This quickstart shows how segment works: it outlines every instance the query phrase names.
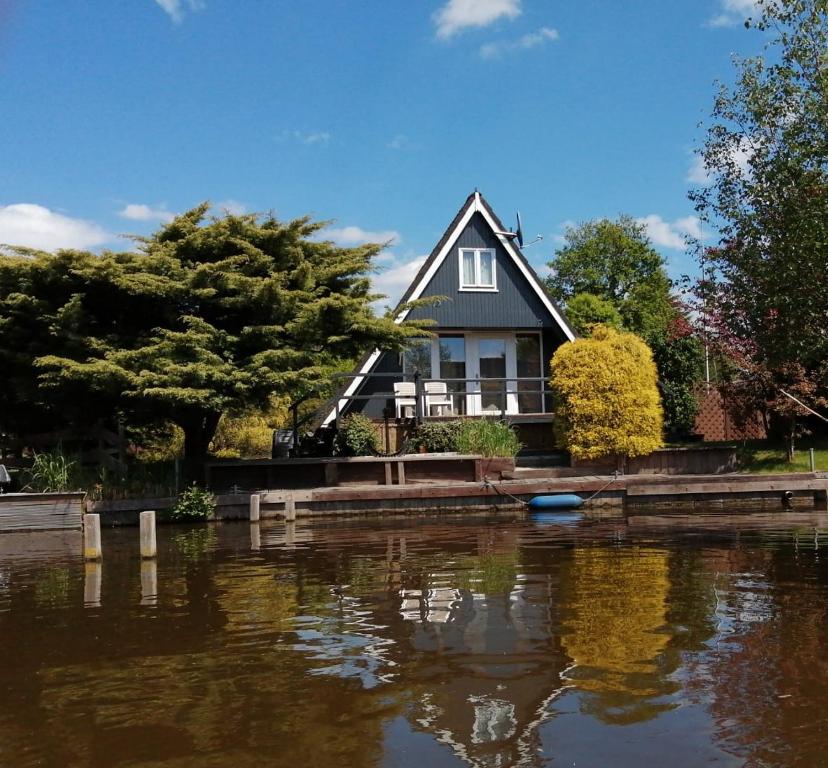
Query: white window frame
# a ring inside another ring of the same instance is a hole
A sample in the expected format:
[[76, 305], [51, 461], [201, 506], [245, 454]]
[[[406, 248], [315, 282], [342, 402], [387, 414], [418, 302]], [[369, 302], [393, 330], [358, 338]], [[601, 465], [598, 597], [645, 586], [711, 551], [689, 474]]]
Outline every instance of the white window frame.
[[[465, 291], [497, 292], [496, 250], [492, 248], [459, 248], [458, 253], [459, 283], [459, 291]], [[481, 253], [487, 253], [491, 255], [492, 267], [492, 284], [483, 284], [480, 282], [481, 272]], [[471, 284], [464, 283], [463, 255], [470, 252], [474, 254], [474, 276], [475, 282]]]

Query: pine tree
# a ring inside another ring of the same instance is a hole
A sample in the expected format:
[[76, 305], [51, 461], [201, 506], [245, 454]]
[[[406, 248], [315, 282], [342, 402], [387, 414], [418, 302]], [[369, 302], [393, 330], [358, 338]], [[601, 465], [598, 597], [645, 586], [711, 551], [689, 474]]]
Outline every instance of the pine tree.
[[137, 238], [134, 252], [94, 254], [65, 250], [54, 254], [19, 252], [0, 273], [0, 328], [7, 326], [11, 339], [25, 340], [25, 349], [12, 349], [0, 335], [0, 360], [7, 368], [16, 357], [34, 361], [20, 368], [15, 392], [7, 401], [33, 394], [44, 409], [74, 420], [121, 414], [131, 423], [173, 421], [185, 431], [185, 458], [202, 460], [223, 412], [265, 407], [273, 394], [298, 395], [318, 384], [333, 369], [376, 345], [393, 350], [424, 330], [416, 324], [398, 324], [389, 316], [376, 317], [370, 305], [379, 297], [370, 290], [372, 260], [382, 245], [343, 248], [315, 238], [323, 224], [302, 218], [283, 223], [270, 216], [249, 215], [209, 217], [207, 203], [179, 216], [148, 238]]

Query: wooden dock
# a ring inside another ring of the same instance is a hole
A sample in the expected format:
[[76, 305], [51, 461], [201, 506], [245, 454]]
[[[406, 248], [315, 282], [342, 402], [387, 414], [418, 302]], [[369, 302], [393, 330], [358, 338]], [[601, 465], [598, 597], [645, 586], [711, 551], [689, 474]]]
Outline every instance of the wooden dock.
[[[254, 507], [261, 519], [373, 515], [419, 515], [502, 511], [511, 513], [523, 510], [532, 496], [570, 492], [585, 498], [584, 514], [594, 517], [643, 517], [716, 513], [734, 514], [761, 512], [771, 514], [828, 509], [828, 473], [806, 473], [775, 475], [626, 475], [615, 477], [610, 475], [556, 476], [555, 470], [535, 470], [520, 479], [479, 478], [480, 467], [473, 464], [466, 469], [475, 473], [468, 481], [411, 478], [404, 484], [348, 484], [299, 489], [265, 488], [217, 496], [217, 520], [248, 520]], [[83, 493], [66, 494], [8, 494], [0, 497], [0, 531], [82, 530]], [[173, 498], [87, 502], [87, 512], [100, 513], [102, 525], [137, 524], [141, 510], [164, 510], [175, 504]], [[250, 504], [251, 494], [258, 497], [259, 503]], [[396, 481], [400, 469], [394, 466], [393, 476]]]
[[11, 493], [0, 495], [0, 532], [25, 531], [35, 531], [78, 530], [82, 528], [84, 493]]
[[675, 476], [643, 475], [562, 477], [532, 477], [528, 479], [397, 486], [357, 486], [292, 490], [260, 490], [260, 513], [262, 518], [283, 516], [286, 504], [290, 503], [298, 517], [325, 515], [394, 513], [398, 514], [447, 511], [519, 509], [535, 495], [573, 493], [587, 500], [585, 510], [594, 516], [664, 514], [673, 511], [684, 514], [694, 511], [733, 512], [747, 509], [784, 512], [794, 509], [825, 509], [828, 504], [828, 478], [819, 472], [779, 475], [712, 475], [682, 476], [679, 482]]

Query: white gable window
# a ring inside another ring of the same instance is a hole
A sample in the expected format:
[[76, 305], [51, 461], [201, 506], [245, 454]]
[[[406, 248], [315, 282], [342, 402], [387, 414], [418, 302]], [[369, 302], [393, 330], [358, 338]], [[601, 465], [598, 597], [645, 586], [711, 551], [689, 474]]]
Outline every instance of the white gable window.
[[496, 290], [496, 266], [494, 249], [467, 249], [461, 248], [459, 252], [460, 264], [460, 290], [492, 291]]

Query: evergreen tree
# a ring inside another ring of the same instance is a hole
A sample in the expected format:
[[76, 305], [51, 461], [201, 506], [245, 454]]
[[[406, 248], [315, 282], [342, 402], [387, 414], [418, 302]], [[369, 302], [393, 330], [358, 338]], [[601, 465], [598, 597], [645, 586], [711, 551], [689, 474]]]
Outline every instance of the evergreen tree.
[[303, 218], [281, 223], [271, 216], [252, 215], [209, 217], [207, 203], [179, 216], [148, 238], [138, 238], [135, 252], [92, 254], [68, 250], [51, 254], [26, 252], [10, 258], [0, 273], [0, 324], [10, 335], [0, 337], [0, 359], [5, 369], [21, 364], [10, 401], [23, 402], [30, 394], [46, 411], [74, 422], [121, 413], [131, 422], [172, 421], [184, 430], [186, 459], [203, 459], [223, 412], [265, 407], [273, 394], [298, 395], [319, 383], [334, 368], [375, 346], [399, 349], [408, 338], [424, 333], [416, 324], [398, 324], [389, 316], [375, 317], [369, 277], [380, 244], [345, 249], [313, 238], [323, 225]]
[[663, 417], [657, 384], [657, 373], [650, 348], [636, 335], [598, 326], [591, 337], [560, 346], [552, 358], [550, 382], [556, 398], [556, 424], [562, 444], [577, 459], [591, 459], [612, 455], [622, 458], [649, 454], [661, 446]]

